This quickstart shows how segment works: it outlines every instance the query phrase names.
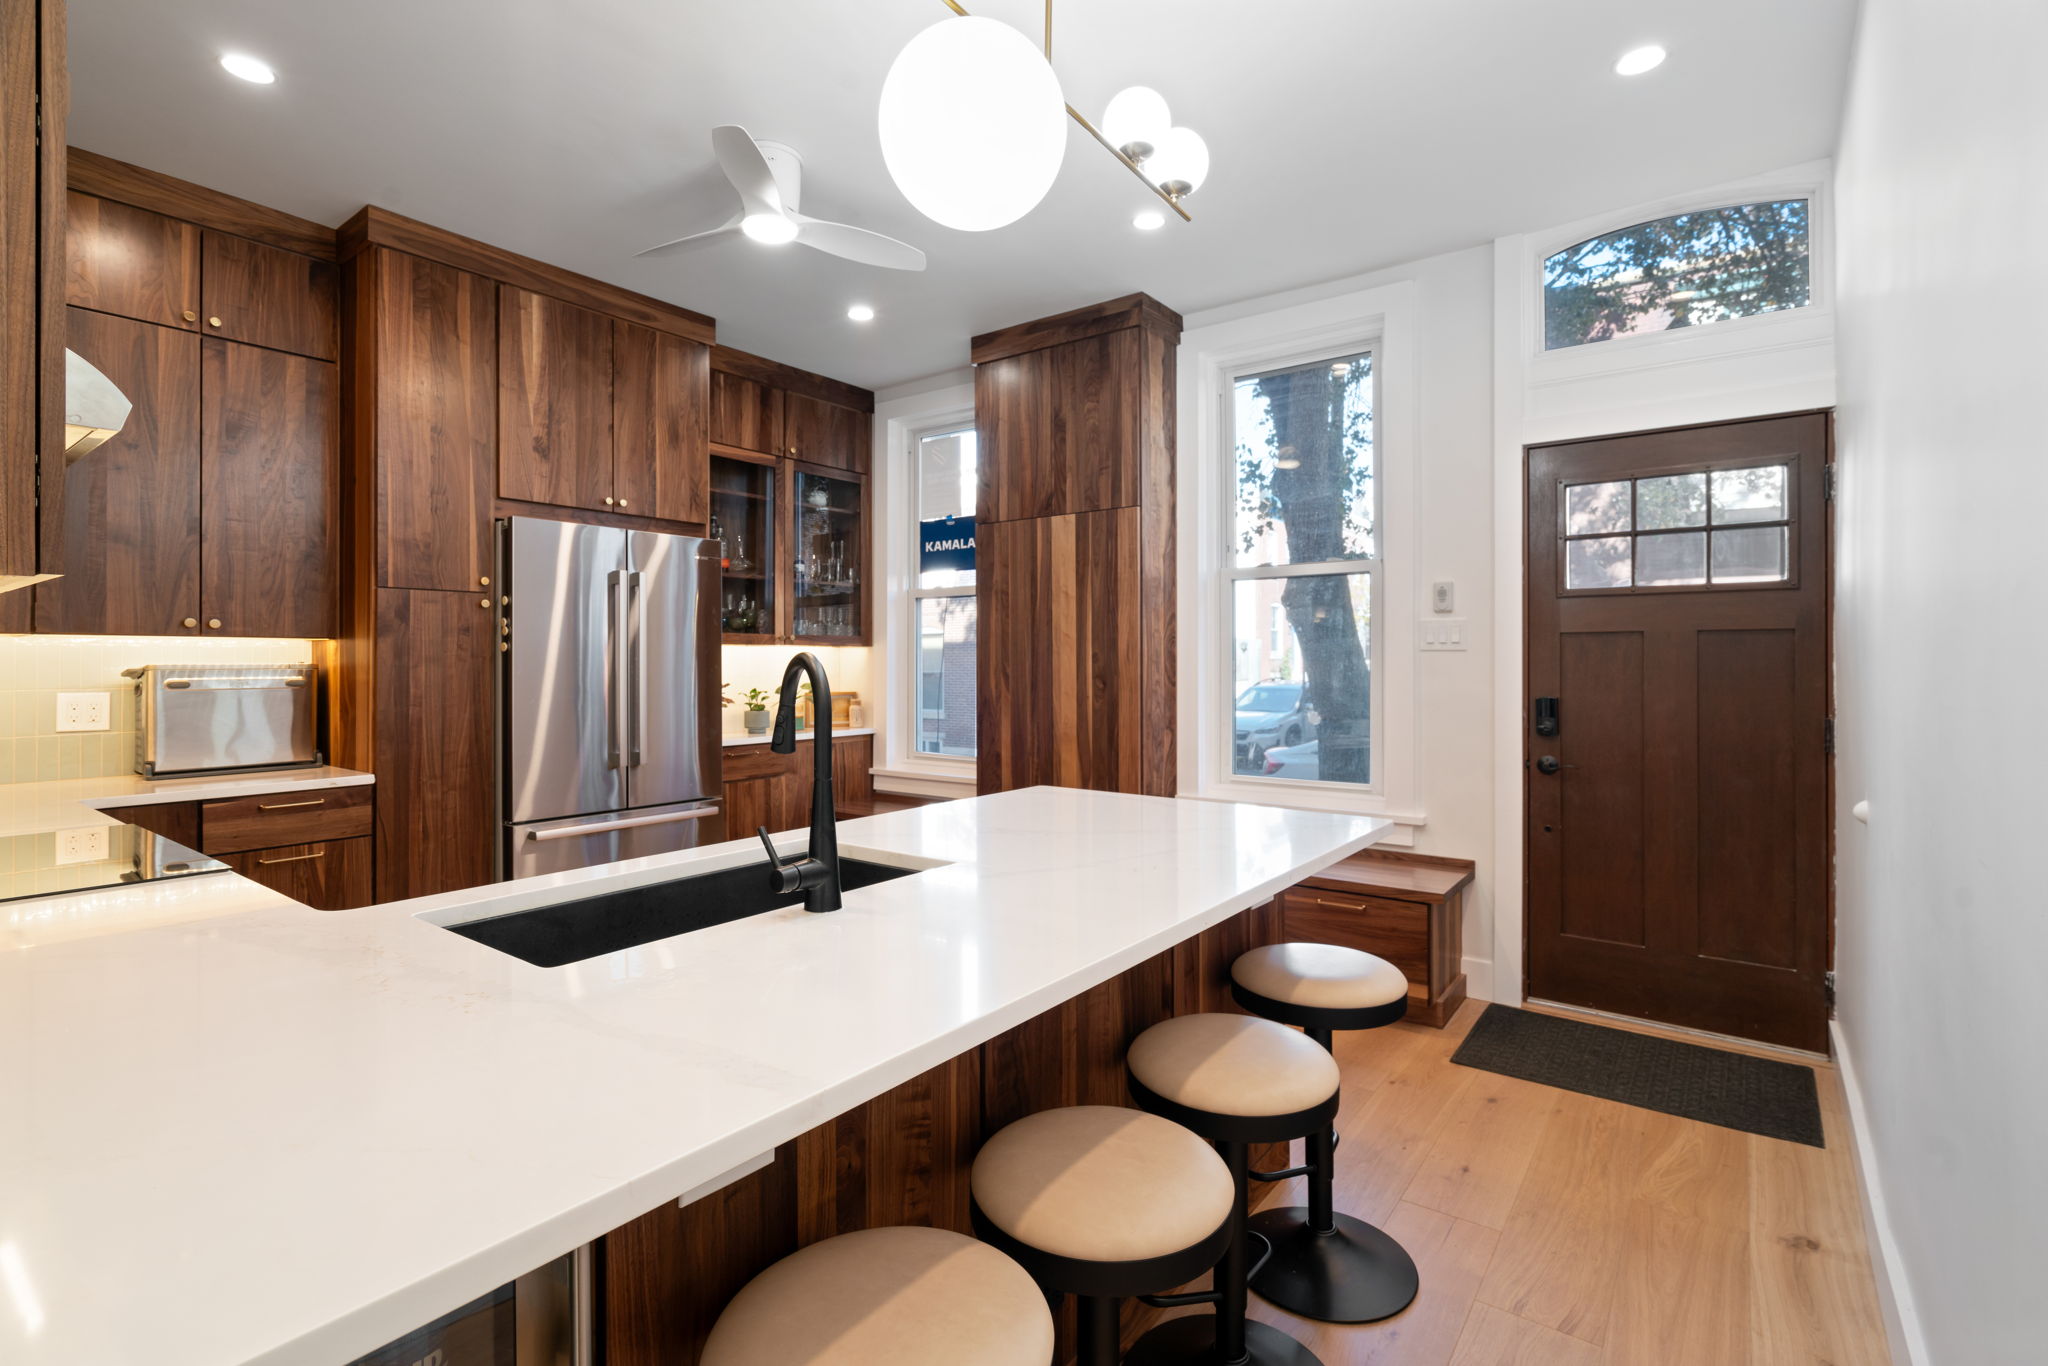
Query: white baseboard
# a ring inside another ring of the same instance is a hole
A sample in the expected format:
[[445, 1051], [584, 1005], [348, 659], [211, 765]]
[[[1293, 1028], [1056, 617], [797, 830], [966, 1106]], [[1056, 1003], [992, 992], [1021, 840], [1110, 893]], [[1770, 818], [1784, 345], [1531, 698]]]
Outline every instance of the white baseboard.
[[1856, 1070], [1839, 1021], [1829, 1022], [1838, 1074], [1843, 1085], [1864, 1217], [1866, 1237], [1871, 1251], [1874, 1276], [1893, 1360], [1897, 1366], [1930, 1366], [1931, 1360], [1888, 1215], [1873, 1148], [1870, 1142], [1867, 1116]]
[[1494, 990], [1494, 965], [1491, 959], [1467, 957], [1462, 960], [1462, 968], [1467, 980], [1467, 998], [1490, 1002], [1498, 1000]]

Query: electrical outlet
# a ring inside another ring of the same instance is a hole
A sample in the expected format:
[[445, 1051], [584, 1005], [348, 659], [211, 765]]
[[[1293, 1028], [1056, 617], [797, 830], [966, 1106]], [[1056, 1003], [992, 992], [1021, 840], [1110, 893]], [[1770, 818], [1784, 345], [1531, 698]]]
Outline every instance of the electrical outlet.
[[105, 860], [108, 856], [108, 826], [92, 826], [56, 831], [55, 864], [62, 865]]
[[55, 730], [59, 732], [106, 731], [110, 727], [109, 712], [110, 695], [106, 692], [70, 692], [57, 694]]
[[1467, 649], [1466, 636], [1467, 621], [1461, 619], [1424, 619], [1421, 623], [1421, 649], [1425, 651], [1462, 651]]

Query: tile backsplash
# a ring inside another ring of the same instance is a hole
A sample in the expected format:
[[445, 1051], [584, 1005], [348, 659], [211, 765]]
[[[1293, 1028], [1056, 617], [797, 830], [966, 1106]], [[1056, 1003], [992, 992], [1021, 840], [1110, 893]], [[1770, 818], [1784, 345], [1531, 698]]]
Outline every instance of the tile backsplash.
[[[123, 669], [155, 663], [296, 663], [316, 659], [314, 643], [306, 640], [205, 638], [37, 636], [0, 636], [0, 783], [115, 775], [133, 772], [136, 741], [137, 711], [133, 680], [122, 677]], [[57, 733], [57, 694], [73, 692], [108, 692], [110, 728], [106, 731]]]

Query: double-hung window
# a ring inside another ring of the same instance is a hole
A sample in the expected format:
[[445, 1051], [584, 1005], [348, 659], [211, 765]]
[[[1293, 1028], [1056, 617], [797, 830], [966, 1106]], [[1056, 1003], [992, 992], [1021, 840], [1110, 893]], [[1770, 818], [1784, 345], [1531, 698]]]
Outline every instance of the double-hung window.
[[1231, 690], [1230, 771], [1233, 777], [1344, 785], [1353, 791], [1380, 789], [1375, 677], [1380, 674], [1374, 619], [1383, 594], [1379, 483], [1375, 466], [1376, 365], [1372, 350], [1360, 350], [1282, 368], [1235, 375], [1231, 387], [1227, 527], [1228, 659], [1222, 662]]
[[973, 759], [977, 753], [976, 704], [977, 605], [972, 550], [977, 474], [977, 434], [971, 426], [923, 433], [915, 441], [912, 500], [919, 535], [918, 558], [912, 574], [911, 630], [915, 692], [911, 710], [912, 751], [916, 756]]

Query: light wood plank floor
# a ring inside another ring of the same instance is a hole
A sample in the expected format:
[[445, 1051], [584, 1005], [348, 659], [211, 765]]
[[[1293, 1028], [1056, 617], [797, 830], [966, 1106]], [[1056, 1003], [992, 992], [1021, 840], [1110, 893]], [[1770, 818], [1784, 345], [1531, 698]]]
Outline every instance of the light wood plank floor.
[[[1336, 1326], [1296, 1319], [1254, 1299], [1254, 1315], [1296, 1336], [1331, 1366], [1886, 1366], [1888, 1359], [1862, 1225], [1840, 1080], [1832, 1068], [1818, 1065], [1826, 1150], [1754, 1136], [1452, 1065], [1448, 1058], [1484, 1007], [1475, 1001], [1443, 1031], [1409, 1024], [1336, 1036], [1344, 1082], [1337, 1207], [1388, 1229], [1417, 1259], [1423, 1290], [1408, 1311], [1381, 1324]], [[1261, 1204], [1302, 1204], [1298, 1182], [1270, 1188]]]

